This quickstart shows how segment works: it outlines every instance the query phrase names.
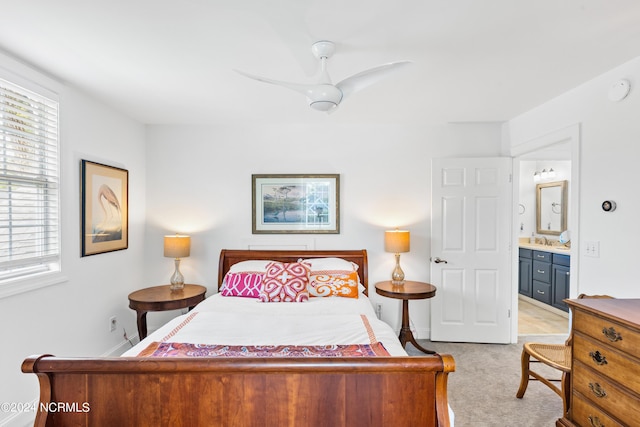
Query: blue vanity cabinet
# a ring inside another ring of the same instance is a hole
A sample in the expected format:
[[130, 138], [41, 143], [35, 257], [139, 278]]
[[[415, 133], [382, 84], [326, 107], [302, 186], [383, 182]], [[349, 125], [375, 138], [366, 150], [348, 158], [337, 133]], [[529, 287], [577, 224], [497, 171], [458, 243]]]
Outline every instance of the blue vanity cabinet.
[[569, 298], [570, 276], [570, 255], [525, 248], [519, 248], [519, 293], [526, 296], [561, 310], [568, 312], [568, 307], [563, 300]]
[[533, 269], [532, 253], [533, 251], [531, 249], [519, 248], [519, 293], [526, 296], [531, 297], [532, 295], [532, 267]]
[[557, 254], [553, 253], [552, 256], [552, 306], [561, 310], [568, 312], [570, 308], [562, 301], [569, 297], [570, 273], [570, 255]]
[[533, 250], [533, 270], [532, 274], [533, 278], [532, 294], [532, 298], [549, 305], [552, 305], [552, 292], [551, 288], [552, 270], [551, 268], [552, 254], [548, 252]]

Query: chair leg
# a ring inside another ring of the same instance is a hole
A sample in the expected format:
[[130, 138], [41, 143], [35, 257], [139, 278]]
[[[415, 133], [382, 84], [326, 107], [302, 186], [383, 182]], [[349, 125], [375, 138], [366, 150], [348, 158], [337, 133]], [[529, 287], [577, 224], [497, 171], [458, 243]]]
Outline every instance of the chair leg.
[[522, 398], [524, 395], [528, 385], [530, 374], [529, 375], [530, 354], [523, 349], [521, 359], [521, 369], [522, 373], [520, 385], [516, 395], [517, 398]]
[[570, 398], [571, 391], [570, 384], [570, 379], [571, 375], [570, 372], [563, 372], [561, 383], [563, 403], [563, 408], [564, 414], [568, 414]]

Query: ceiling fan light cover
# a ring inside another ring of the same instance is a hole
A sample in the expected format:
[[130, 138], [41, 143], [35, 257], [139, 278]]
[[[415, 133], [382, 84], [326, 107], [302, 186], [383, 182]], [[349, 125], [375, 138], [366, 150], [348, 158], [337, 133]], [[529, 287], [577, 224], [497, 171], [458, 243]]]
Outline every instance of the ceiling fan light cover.
[[328, 111], [336, 107], [341, 101], [343, 97], [342, 92], [333, 85], [325, 84], [321, 84], [317, 85], [311, 86], [308, 89], [307, 94], [310, 106], [314, 109], [321, 111]]
[[334, 109], [339, 105], [334, 102], [330, 101], [311, 101], [310, 103], [310, 107], [316, 110], [326, 112], [330, 111]]

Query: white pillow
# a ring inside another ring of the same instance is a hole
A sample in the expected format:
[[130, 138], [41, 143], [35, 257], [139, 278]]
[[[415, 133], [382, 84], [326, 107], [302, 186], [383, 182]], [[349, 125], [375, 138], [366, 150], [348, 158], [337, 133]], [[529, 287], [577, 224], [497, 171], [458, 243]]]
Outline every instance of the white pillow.
[[325, 258], [314, 258], [302, 260], [303, 261], [311, 264], [311, 271], [343, 271], [352, 272], [358, 270], [358, 265], [354, 263], [341, 258], [331, 257], [327, 257]]
[[248, 260], [239, 262], [230, 266], [229, 272], [234, 273], [248, 272], [252, 272], [265, 273], [267, 270], [267, 265], [274, 261], [268, 260]]

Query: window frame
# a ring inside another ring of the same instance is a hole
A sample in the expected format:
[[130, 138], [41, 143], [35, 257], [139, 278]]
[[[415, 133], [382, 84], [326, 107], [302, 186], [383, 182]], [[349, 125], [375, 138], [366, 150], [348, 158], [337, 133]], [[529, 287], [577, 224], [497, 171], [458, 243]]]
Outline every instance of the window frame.
[[[66, 282], [67, 278], [62, 271], [62, 207], [61, 203], [62, 197], [61, 184], [62, 172], [61, 157], [62, 145], [60, 136], [61, 106], [59, 93], [62, 86], [54, 80], [36, 71], [13, 59], [0, 53], [0, 79], [27, 92], [31, 92], [37, 96], [46, 98], [57, 103], [57, 152], [55, 157], [57, 188], [56, 201], [57, 211], [55, 220], [56, 224], [57, 255], [53, 259], [53, 267], [44, 265], [27, 267], [13, 274], [9, 274], [4, 278], [0, 279], [0, 299], [10, 296], [40, 288]], [[35, 180], [30, 181], [36, 186]]]

